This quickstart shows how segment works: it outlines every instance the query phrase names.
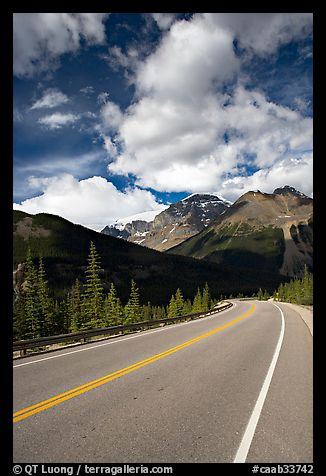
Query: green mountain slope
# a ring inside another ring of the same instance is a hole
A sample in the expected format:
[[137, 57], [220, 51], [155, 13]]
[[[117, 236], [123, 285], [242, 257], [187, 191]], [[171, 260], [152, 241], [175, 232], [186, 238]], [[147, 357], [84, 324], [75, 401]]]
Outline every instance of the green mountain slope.
[[237, 293], [251, 293], [257, 291], [259, 287], [275, 289], [280, 281], [279, 277], [270, 272], [262, 273], [257, 280], [256, 273], [249, 274], [246, 269], [238, 269], [232, 266], [227, 267], [190, 258], [163, 253], [93, 231], [79, 225], [75, 225], [60, 217], [48, 214], [29, 215], [15, 210], [13, 214], [14, 226], [13, 240], [14, 244], [14, 270], [25, 261], [28, 247], [35, 259], [42, 254], [50, 289], [53, 295], [60, 297], [71, 287], [77, 277], [85, 282], [85, 272], [90, 241], [93, 241], [100, 256], [103, 270], [102, 275], [102, 282], [105, 288], [113, 281], [117, 288], [121, 298], [125, 303], [129, 295], [131, 278], [135, 279], [139, 287], [143, 303], [151, 300], [151, 304], [167, 304], [172, 293], [180, 286], [185, 297], [193, 298], [198, 286], [203, 287], [207, 281], [214, 297], [218, 297], [222, 294]]
[[187, 256], [216, 263], [224, 267], [233, 266], [247, 269], [250, 274], [255, 270], [259, 272], [259, 277], [262, 272], [276, 273], [292, 277], [302, 275], [305, 263], [312, 271], [312, 200], [288, 186], [277, 190], [272, 194], [266, 194], [259, 192], [248, 192], [241, 197], [222, 215], [210, 226], [198, 234], [168, 251], [173, 254]]

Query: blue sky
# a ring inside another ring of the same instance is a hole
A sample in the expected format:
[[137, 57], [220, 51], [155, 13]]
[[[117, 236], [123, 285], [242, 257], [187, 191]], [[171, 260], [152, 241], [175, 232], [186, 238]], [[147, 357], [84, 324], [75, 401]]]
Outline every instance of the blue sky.
[[58, 214], [72, 221], [99, 230], [116, 219], [149, 210], [161, 210], [168, 204], [196, 192], [213, 192], [232, 201], [247, 191], [257, 189], [270, 193], [277, 187], [288, 184], [312, 196], [312, 14], [303, 13], [243, 14], [183, 14], [99, 13], [93, 14], [27, 13], [14, 15], [14, 208], [31, 213], [45, 212]]

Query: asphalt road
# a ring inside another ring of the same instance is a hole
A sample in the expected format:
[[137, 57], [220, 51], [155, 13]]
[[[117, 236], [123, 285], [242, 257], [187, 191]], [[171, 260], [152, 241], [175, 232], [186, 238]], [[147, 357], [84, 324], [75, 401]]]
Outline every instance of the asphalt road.
[[[163, 328], [14, 361], [14, 462], [37, 463], [48, 462], [163, 463], [192, 462], [232, 462], [245, 443], [249, 446], [244, 459], [249, 462], [311, 463], [312, 457], [312, 338], [305, 324], [296, 312], [286, 306], [279, 305], [279, 309], [270, 302], [248, 301], [235, 301], [235, 306], [227, 311], [196, 321], [168, 326]], [[248, 437], [248, 427], [252, 426], [254, 411], [257, 420], [252, 437]], [[271, 371], [273, 359], [276, 364], [266, 392], [266, 377]], [[257, 406], [261, 400], [265, 381], [265, 395], [257, 416]], [[282, 339], [282, 320], [285, 325]]]

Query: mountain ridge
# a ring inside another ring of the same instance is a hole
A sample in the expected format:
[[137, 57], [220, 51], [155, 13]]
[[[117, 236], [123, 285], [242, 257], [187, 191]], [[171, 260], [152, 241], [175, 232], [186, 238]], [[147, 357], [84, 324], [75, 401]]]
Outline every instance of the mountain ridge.
[[272, 194], [256, 191], [248, 191], [240, 197], [206, 229], [175, 247], [170, 249], [169, 253], [180, 254], [219, 263], [250, 267], [266, 266], [275, 272], [292, 277], [298, 277], [302, 276], [305, 263], [311, 271], [313, 264], [312, 255], [313, 249], [312, 236], [313, 214], [313, 200], [295, 189], [287, 185], [283, 187], [275, 189]]
[[[155, 215], [152, 221], [148, 222], [140, 219], [133, 220], [129, 223], [125, 223], [123, 227], [119, 225], [106, 226], [101, 232], [109, 235], [124, 239], [160, 251], [164, 251], [180, 243], [191, 236], [196, 234], [207, 226], [229, 206], [229, 202], [224, 201], [215, 194], [207, 193], [203, 194], [195, 193], [171, 205], [166, 209]], [[124, 223], [127, 220], [119, 220]]]
[[122, 301], [126, 302], [129, 297], [131, 278], [137, 282], [143, 302], [149, 301], [155, 305], [166, 305], [179, 286], [182, 290], [185, 298], [191, 298], [195, 295], [198, 286], [203, 287], [208, 282], [213, 296], [219, 298], [221, 294], [239, 293], [250, 294], [258, 291], [260, 286], [273, 291], [284, 278], [274, 274], [266, 273], [261, 276], [258, 283], [255, 273], [248, 274], [247, 270], [230, 267], [222, 269], [214, 264], [187, 257], [170, 255], [100, 233], [70, 222], [58, 216], [44, 213], [33, 215], [14, 210], [13, 217], [14, 272], [26, 261], [27, 251], [30, 247], [33, 259], [37, 261], [38, 257], [42, 256], [50, 291], [55, 298], [62, 299], [71, 288], [77, 277], [83, 284], [89, 251], [90, 241], [94, 242], [102, 262], [102, 272], [101, 276], [103, 287], [107, 291], [111, 282], [115, 284]]

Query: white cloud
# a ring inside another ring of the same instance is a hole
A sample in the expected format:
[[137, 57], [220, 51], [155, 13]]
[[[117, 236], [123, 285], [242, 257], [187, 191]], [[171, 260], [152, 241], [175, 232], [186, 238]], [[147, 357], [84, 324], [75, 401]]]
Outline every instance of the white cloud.
[[290, 158], [277, 161], [271, 168], [263, 168], [258, 171], [249, 177], [238, 176], [223, 182], [219, 190], [230, 200], [233, 201], [246, 192], [252, 190], [259, 190], [268, 193], [272, 193], [276, 188], [288, 184], [307, 195], [312, 197], [313, 163], [313, 159], [312, 154], [305, 154], [301, 157], [296, 159]]
[[45, 91], [44, 90], [43, 96], [39, 99], [32, 105], [30, 109], [32, 110], [34, 109], [53, 108], [69, 102], [69, 98], [57, 88], [50, 88]]
[[81, 91], [82, 93], [87, 95], [90, 94], [94, 94], [95, 91], [93, 86], [89, 85], [90, 86], [85, 86], [85, 87], [80, 89], [80, 93]]
[[233, 38], [230, 32], [217, 28], [206, 21], [201, 15], [196, 15], [192, 21], [179, 21], [173, 25], [168, 33], [164, 36], [160, 45], [155, 52], [151, 55], [138, 67], [136, 81], [137, 90], [139, 95], [154, 95], [161, 98], [167, 98], [178, 101], [185, 99], [196, 102], [202, 94], [211, 89], [212, 82], [228, 80], [238, 71], [239, 62], [234, 53], [232, 42]]
[[175, 14], [173, 13], [152, 13], [152, 15], [154, 19], [158, 25], [161, 30], [165, 30], [169, 29], [173, 22], [175, 18]]
[[15, 13], [13, 16], [13, 34], [14, 74], [21, 77], [25, 76], [30, 77], [45, 71], [56, 69], [59, 64], [59, 59], [62, 54], [72, 52], [76, 52], [81, 46], [82, 39], [89, 45], [101, 44], [105, 42], [105, 29], [104, 22], [107, 17], [107, 13]]
[[31, 178], [30, 184], [38, 190], [42, 188], [42, 195], [26, 200], [19, 204], [14, 204], [14, 209], [33, 214], [40, 213], [49, 213], [58, 215], [78, 224], [82, 224], [98, 231], [119, 218], [151, 210], [162, 210], [167, 207], [158, 203], [152, 193], [138, 188], [130, 188], [120, 192], [113, 184], [102, 177], [94, 176], [84, 180], [78, 180], [69, 174], [63, 174], [59, 176], [48, 178]]
[[241, 47], [260, 55], [273, 54], [280, 45], [305, 36], [312, 32], [312, 13], [219, 13], [213, 14], [209, 13], [204, 15], [208, 22], [215, 24], [219, 28], [224, 28], [232, 32], [239, 41]]
[[118, 151], [117, 146], [109, 136], [102, 135], [103, 142], [103, 146], [107, 153], [109, 158], [112, 159], [113, 159], [117, 158], [118, 154]]
[[102, 92], [98, 95], [97, 99], [99, 104], [105, 104], [108, 100], [109, 96], [110, 96], [108, 92]]
[[113, 130], [117, 130], [120, 125], [122, 121], [123, 116], [120, 107], [115, 103], [106, 99], [105, 104], [102, 106], [101, 111], [101, 118], [105, 129]]
[[73, 124], [77, 121], [78, 121], [80, 117], [81, 116], [70, 113], [53, 113], [55, 114], [48, 115], [43, 117], [39, 119], [38, 120], [39, 123], [51, 130], [59, 129], [65, 126]]
[[[289, 168], [290, 160], [299, 161], [308, 177], [303, 191], [312, 190], [312, 179], [301, 159], [312, 150], [312, 119], [288, 108], [271, 102], [260, 90], [247, 91], [239, 79], [232, 93], [226, 94], [222, 92], [223, 82], [233, 80], [241, 68], [240, 58], [235, 55], [233, 45], [235, 36], [251, 49], [255, 38], [263, 29], [266, 33], [259, 48], [265, 54], [273, 52], [280, 40], [284, 42], [303, 33], [311, 20], [310, 15], [288, 16], [271, 15], [268, 33], [262, 28], [268, 24], [266, 15], [248, 17], [241, 14], [230, 17], [211, 14], [198, 14], [190, 21], [180, 21], [173, 24], [156, 50], [137, 66], [135, 73], [136, 96], [134, 102], [116, 122], [117, 130], [113, 143], [119, 144], [119, 155], [111, 153], [110, 158], [114, 159], [108, 166], [109, 172], [126, 175], [135, 174], [138, 185], [162, 191], [185, 191], [194, 192], [204, 189], [218, 190], [228, 179], [233, 188], [237, 176], [241, 184], [254, 179], [240, 176], [247, 174], [249, 153], [253, 170], [258, 168], [263, 170], [261, 174], [255, 175], [264, 185], [263, 176], [273, 177], [272, 172], [283, 163], [283, 170], [298, 171], [298, 166]], [[272, 37], [277, 30], [281, 37], [274, 43]], [[284, 178], [280, 172], [278, 187]], [[310, 170], [311, 160], [306, 167]]]
[[[62, 172], [65, 172], [76, 176], [79, 172], [85, 175], [85, 173], [92, 170], [99, 161], [104, 161], [105, 151], [97, 151], [95, 152], [90, 152], [82, 154], [70, 155], [60, 155], [58, 156], [52, 153], [46, 155], [40, 159], [32, 162], [28, 161], [27, 162], [17, 157], [19, 165], [14, 166], [15, 172], [20, 174], [25, 177], [31, 174], [42, 174], [47, 176], [56, 175]], [[30, 179], [35, 177], [29, 177]]]

